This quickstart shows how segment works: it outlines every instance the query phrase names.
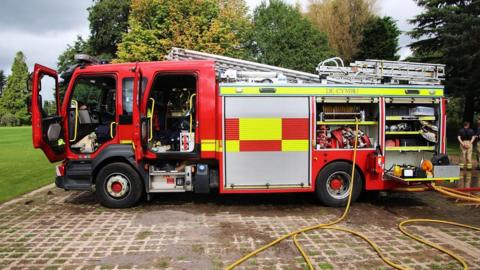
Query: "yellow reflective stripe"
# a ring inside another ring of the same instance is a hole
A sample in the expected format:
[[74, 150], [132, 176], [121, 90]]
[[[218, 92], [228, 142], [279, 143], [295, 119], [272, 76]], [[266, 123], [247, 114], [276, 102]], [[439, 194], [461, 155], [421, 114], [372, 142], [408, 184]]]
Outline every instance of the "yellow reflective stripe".
[[[363, 96], [410, 96], [414, 97], [419, 96], [428, 97], [439, 96], [443, 96], [444, 92], [442, 88], [427, 88], [405, 87], [400, 86], [395, 88], [385, 87], [327, 87], [323, 86], [307, 87], [309, 86], [301, 87], [291, 87], [281, 86], [279, 87], [271, 86], [277, 90], [273, 95], [286, 95], [290, 94], [299, 95], [317, 95], [340, 96], [348, 96], [352, 95]], [[257, 94], [262, 95], [266, 94], [259, 91], [265, 86], [248, 86], [244, 87], [240, 86], [221, 86], [220, 94], [229, 95], [253, 95]], [[418, 94], [405, 93], [408, 90], [419, 90]]]
[[282, 140], [282, 152], [287, 152], [304, 151], [308, 151], [309, 145], [308, 146], [309, 141], [307, 140]]
[[240, 141], [238, 140], [226, 140], [225, 145], [225, 151], [228, 152], [239, 152], [240, 150]]
[[135, 145], [132, 140], [120, 140], [120, 144], [131, 144], [133, 149], [135, 150]]
[[239, 121], [239, 136], [240, 140], [282, 140], [282, 118], [240, 118]]
[[216, 151], [216, 140], [202, 140], [201, 143], [201, 150], [204, 151]]

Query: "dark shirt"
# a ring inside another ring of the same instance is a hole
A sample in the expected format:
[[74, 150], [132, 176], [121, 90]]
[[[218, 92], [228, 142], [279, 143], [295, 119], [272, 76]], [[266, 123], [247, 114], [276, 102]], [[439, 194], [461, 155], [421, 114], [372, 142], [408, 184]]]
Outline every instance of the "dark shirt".
[[471, 128], [460, 128], [458, 132], [458, 136], [460, 136], [461, 140], [471, 140], [475, 133]]

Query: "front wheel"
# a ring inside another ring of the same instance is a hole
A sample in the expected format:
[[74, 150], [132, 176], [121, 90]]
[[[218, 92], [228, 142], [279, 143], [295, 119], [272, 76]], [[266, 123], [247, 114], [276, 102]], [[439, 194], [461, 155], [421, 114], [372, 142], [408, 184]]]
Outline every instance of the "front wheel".
[[[350, 183], [352, 179], [351, 177], [352, 165], [346, 162], [334, 162], [322, 169], [316, 180], [316, 194], [319, 200], [325, 205], [335, 207], [345, 206], [348, 200]], [[355, 170], [355, 174], [351, 201], [353, 202], [357, 200], [360, 194], [362, 187], [362, 178], [358, 170]]]
[[114, 163], [107, 165], [100, 170], [96, 178], [96, 196], [102, 205], [109, 208], [126, 208], [131, 207], [138, 203], [143, 193], [143, 186], [139, 174], [128, 164], [118, 162], [120, 163]]

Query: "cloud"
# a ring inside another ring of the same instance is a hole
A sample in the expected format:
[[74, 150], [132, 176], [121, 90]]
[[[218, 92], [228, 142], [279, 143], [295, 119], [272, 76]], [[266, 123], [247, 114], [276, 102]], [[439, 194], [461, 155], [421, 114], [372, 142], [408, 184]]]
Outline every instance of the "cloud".
[[87, 12], [86, 8], [92, 4], [92, 0], [67, 0], [63, 1], [53, 0], [24, 0], [20, 1], [16, 0], [3, 0], [0, 12], [0, 24], [3, 29], [8, 29], [12, 31], [16, 31], [36, 33], [44, 31], [50, 31], [54, 30], [61, 31], [65, 29], [81, 29], [85, 24]]
[[17, 51], [23, 51], [26, 57], [27, 63], [31, 71], [35, 62], [40, 64], [55, 68], [58, 55], [65, 50], [67, 44], [72, 42], [78, 34], [85, 36], [89, 33], [87, 32], [81, 33], [75, 30], [71, 30], [69, 31], [49, 31], [39, 34], [27, 32], [5, 31], [0, 31], [0, 40], [3, 40], [0, 44], [0, 69], [3, 69], [8, 75], [10, 72], [10, 67]]
[[67, 45], [75, 40], [77, 35], [88, 36], [88, 13], [86, 9], [92, 4], [91, 0], [60, 1], [50, 0], [27, 0], [23, 1], [9, 0], [3, 0], [0, 12], [0, 58], [0, 69], [4, 70], [6, 74], [10, 74], [10, 67], [13, 61], [14, 56], [17, 51], [23, 51], [26, 56], [28, 65], [31, 71], [34, 63], [40, 63], [52, 67], [56, 67], [56, 61], [58, 56], [63, 52]]
[[[88, 13], [86, 9], [92, 4], [92, 0], [66, 0], [62, 1], [54, 0], [25, 0], [21, 1], [15, 0], [3, 0], [0, 14], [0, 66], [6, 73], [10, 74], [10, 67], [16, 52], [22, 50], [27, 58], [27, 63], [31, 69], [36, 62], [55, 67], [58, 55], [63, 52], [67, 45], [73, 42], [78, 34], [84, 37], [88, 37]], [[417, 6], [413, 0], [379, 0], [378, 4], [379, 16], [390, 16], [394, 18], [403, 32], [411, 31], [412, 27], [407, 20], [420, 13], [422, 9]], [[409, 36], [403, 34], [400, 38], [400, 47], [399, 54], [404, 58], [412, 53], [406, 46], [412, 42]], [[261, 0], [245, 0], [251, 10], [260, 4]], [[308, 0], [299, 0], [300, 5], [305, 9], [308, 4]], [[291, 4], [295, 4], [298, 0], [285, 0]]]

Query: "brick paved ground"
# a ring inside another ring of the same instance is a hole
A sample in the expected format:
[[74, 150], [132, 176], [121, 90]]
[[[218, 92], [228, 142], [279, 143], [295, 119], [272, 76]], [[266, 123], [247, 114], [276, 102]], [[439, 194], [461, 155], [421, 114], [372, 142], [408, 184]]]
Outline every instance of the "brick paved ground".
[[[97, 204], [92, 194], [85, 192], [66, 192], [53, 188], [20, 200], [13, 204], [0, 206], [0, 269], [162, 269], [220, 269], [249, 251], [287, 232], [303, 226], [329, 221], [341, 214], [342, 210], [319, 206], [311, 196], [288, 195], [262, 196], [212, 196], [206, 197], [184, 194], [171, 194], [159, 196], [133, 209], [121, 210], [105, 209]], [[423, 193], [419, 194], [397, 194], [361, 200], [353, 206], [348, 220], [341, 225], [360, 231], [375, 241], [386, 253], [389, 258], [413, 269], [461, 269], [458, 265], [447, 256], [411, 240], [402, 235], [397, 229], [397, 223], [406, 218], [441, 218], [480, 225], [480, 208], [456, 204], [436, 194]], [[316, 230], [303, 235], [300, 240], [318, 269], [389, 269], [361, 239], [338, 231]], [[414, 225], [410, 230], [455, 251], [469, 262], [470, 269], [480, 269], [480, 233], [446, 226]], [[240, 269], [303, 269], [305, 265], [290, 239], [244, 263]]]

